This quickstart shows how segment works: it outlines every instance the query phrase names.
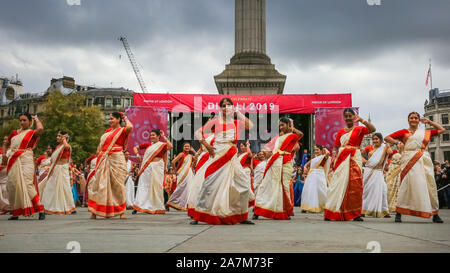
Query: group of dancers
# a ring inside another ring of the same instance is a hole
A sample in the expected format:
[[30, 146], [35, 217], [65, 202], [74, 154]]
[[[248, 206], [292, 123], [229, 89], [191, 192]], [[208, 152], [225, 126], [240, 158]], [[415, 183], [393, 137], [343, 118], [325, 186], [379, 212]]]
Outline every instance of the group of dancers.
[[[174, 157], [167, 173], [168, 151], [174, 147], [162, 130], [155, 129], [151, 131], [150, 142], [135, 146], [133, 150], [139, 162], [137, 192], [130, 174], [129, 153], [126, 148], [129, 135], [133, 129], [133, 125], [123, 113], [115, 112], [109, 116], [109, 127], [101, 137], [96, 154], [89, 158], [90, 169], [86, 184], [88, 210], [91, 214], [91, 219], [98, 217], [125, 219], [126, 208], [133, 209], [132, 213], [165, 214], [168, 207], [186, 211], [193, 225], [203, 222], [211, 225], [228, 224], [254, 224], [249, 218], [249, 209], [253, 207], [252, 221], [262, 217], [278, 220], [289, 220], [294, 214], [294, 200], [292, 175], [294, 168], [294, 155], [300, 147], [299, 142], [304, 134], [294, 127], [292, 120], [284, 117], [279, 120], [279, 134], [265, 145], [265, 149], [255, 154], [250, 150], [249, 141], [237, 145], [240, 133], [251, 128], [255, 125], [235, 108], [231, 99], [225, 97], [219, 102], [220, 109], [217, 117], [209, 121], [194, 133], [201, 146], [196, 152], [189, 142], [184, 143], [182, 152]], [[445, 131], [442, 126], [413, 112], [408, 115], [409, 128], [392, 133], [383, 139], [372, 124], [358, 116], [351, 108], [346, 108], [343, 113], [346, 126], [338, 131], [332, 152], [318, 145], [314, 147], [314, 157], [304, 166], [307, 174], [301, 198], [301, 212], [323, 213], [325, 221], [363, 221], [362, 216], [388, 217], [390, 211], [396, 211], [395, 222], [401, 222], [401, 214], [428, 218], [433, 217], [433, 222], [443, 223], [438, 214], [438, 201], [432, 160], [426, 150], [430, 137], [437, 136]], [[70, 166], [71, 148], [68, 134], [61, 130], [56, 137], [58, 145], [48, 160], [48, 166], [36, 177], [33, 152], [44, 129], [38, 117], [25, 114], [20, 116], [20, 128], [4, 138], [0, 171], [0, 210], [12, 212], [9, 220], [17, 220], [19, 216], [30, 216], [38, 212], [40, 221], [45, 219], [45, 214], [74, 214], [75, 208], [70, 182], [71, 170]], [[361, 149], [362, 137], [373, 132], [373, 145]], [[419, 127], [420, 121], [435, 128], [430, 131]], [[396, 151], [392, 151], [391, 144], [396, 146]], [[140, 150], [146, 151], [141, 159]], [[32, 129], [32, 123], [36, 123], [36, 129]], [[360, 122], [365, 126], [356, 126]], [[367, 154], [367, 161], [362, 154]]]

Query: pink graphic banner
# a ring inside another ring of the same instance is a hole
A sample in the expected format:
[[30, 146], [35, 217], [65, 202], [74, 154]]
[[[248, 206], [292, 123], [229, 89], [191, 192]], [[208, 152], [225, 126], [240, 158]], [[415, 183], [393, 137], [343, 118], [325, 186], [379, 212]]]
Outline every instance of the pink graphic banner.
[[[315, 141], [316, 145], [321, 145], [327, 148], [331, 153], [337, 133], [341, 128], [347, 127], [346, 126], [343, 115], [344, 108], [315, 108]], [[358, 108], [351, 108], [357, 113], [358, 113]]]
[[[159, 129], [164, 132], [167, 137], [168, 119], [168, 112], [165, 108], [159, 107], [139, 107], [133, 106], [126, 109], [126, 115], [134, 127], [129, 137], [127, 149], [130, 153], [131, 160], [135, 158], [135, 155], [133, 149], [136, 146], [147, 142], [151, 142], [150, 135], [152, 129]], [[143, 156], [145, 150], [141, 150], [141, 156]]]
[[227, 97], [231, 98], [237, 108], [242, 112], [247, 112], [251, 113], [258, 112], [266, 112], [279, 111], [279, 113], [315, 113], [315, 108], [322, 107], [351, 107], [352, 101], [350, 93], [340, 94], [313, 94], [259, 95], [214, 95], [192, 94], [164, 94], [134, 93], [133, 105], [137, 106], [158, 107], [164, 107], [170, 112], [217, 112], [219, 108], [218, 104], [222, 98]]

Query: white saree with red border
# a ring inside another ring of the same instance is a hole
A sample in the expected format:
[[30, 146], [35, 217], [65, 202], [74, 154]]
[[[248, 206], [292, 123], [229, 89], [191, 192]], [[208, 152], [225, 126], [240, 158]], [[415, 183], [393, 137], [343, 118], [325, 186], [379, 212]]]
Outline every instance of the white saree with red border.
[[363, 193], [362, 214], [375, 217], [382, 217], [389, 214], [387, 195], [387, 187], [384, 176], [383, 170], [387, 162], [387, 146], [383, 144], [376, 149], [369, 152], [369, 158], [363, 169]]
[[321, 155], [312, 159], [310, 165], [310, 170], [305, 180], [305, 181], [301, 196], [301, 209], [311, 212], [318, 213], [323, 211], [324, 209], [327, 197], [327, 178], [326, 174], [328, 173], [330, 165], [330, 158], [326, 158], [325, 155]]
[[238, 130], [243, 125], [241, 121], [228, 124], [224, 124], [219, 121], [215, 121], [217, 125], [214, 132], [215, 137], [214, 146], [214, 157], [210, 157], [205, 164], [206, 169], [204, 175], [202, 171], [195, 175], [201, 175], [203, 180], [201, 189], [199, 193], [193, 219], [198, 221], [216, 225], [223, 224], [234, 224], [239, 223], [248, 219], [248, 208], [249, 192], [251, 191], [250, 184], [242, 166], [238, 160], [236, 144], [239, 133]]
[[292, 199], [291, 181], [293, 170], [292, 152], [295, 145], [300, 139], [298, 135], [291, 133], [277, 136], [275, 143], [272, 156], [268, 159], [263, 179], [259, 186], [255, 201], [254, 214], [260, 216], [277, 220], [288, 220], [293, 214], [294, 203]]
[[10, 148], [7, 152], [8, 161], [7, 166], [7, 187], [8, 197], [12, 212], [12, 217], [21, 216], [30, 216], [35, 213], [39, 212], [43, 212], [44, 209], [40, 202], [37, 186], [37, 179], [35, 173], [35, 166], [32, 148], [28, 145], [32, 139], [35, 131], [30, 129], [23, 131], [11, 138], [11, 144]]
[[125, 157], [123, 153], [123, 146], [116, 146], [116, 142], [124, 131], [124, 128], [118, 128], [114, 130], [108, 130], [101, 136], [101, 144], [102, 150], [98, 155], [93, 179], [88, 183], [89, 195], [88, 210], [95, 215], [107, 218], [118, 216], [124, 213], [126, 209], [126, 193], [125, 182], [127, 171]]
[[439, 208], [436, 185], [434, 177], [434, 167], [430, 156], [426, 148], [431, 136], [431, 130], [417, 129], [414, 133], [406, 139], [404, 149], [401, 160], [401, 183], [398, 192], [397, 212], [403, 214], [425, 218], [429, 218], [433, 215], [438, 214]]
[[73, 197], [69, 171], [70, 165], [69, 163], [61, 164], [56, 164], [64, 152], [64, 145], [59, 145], [51, 157], [51, 164], [47, 176], [38, 184], [40, 197], [46, 213], [51, 214], [69, 214], [76, 209]]
[[[138, 177], [139, 177], [137, 190], [134, 202], [133, 209], [137, 211], [152, 214], [165, 214], [164, 195], [163, 190], [164, 192], [163, 186], [165, 174], [165, 161], [162, 157], [166, 156], [167, 144], [159, 141], [153, 144], [146, 149]], [[161, 159], [157, 161], [152, 161], [157, 157], [161, 157]]]

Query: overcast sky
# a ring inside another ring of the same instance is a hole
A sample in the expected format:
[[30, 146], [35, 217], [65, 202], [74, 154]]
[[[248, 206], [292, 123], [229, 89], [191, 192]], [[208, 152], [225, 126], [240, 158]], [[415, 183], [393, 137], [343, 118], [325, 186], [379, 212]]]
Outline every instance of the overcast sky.
[[[58, 78], [64, 75], [74, 77], [78, 84], [102, 87], [123, 87], [135, 90], [140, 89], [121, 42], [116, 39], [121, 35], [126, 36], [137, 60], [148, 89], [152, 92], [195, 93], [217, 93], [213, 76], [222, 72], [234, 53], [234, 0], [80, 0], [81, 5], [68, 5], [66, 0], [2, 0], [1, 5], [0, 28], [0, 75], [9, 77], [17, 73], [22, 81], [26, 92], [44, 92], [49, 85], [51, 78]], [[267, 53], [278, 71], [287, 76], [284, 93], [352, 93], [353, 105], [360, 107], [361, 116], [367, 119], [369, 112], [376, 129], [385, 134], [407, 126], [407, 114], [413, 110], [423, 113], [428, 91], [425, 82], [430, 58], [432, 59], [433, 87], [450, 90], [450, 0], [381, 0], [380, 6], [369, 6], [366, 0], [266, 0]]]

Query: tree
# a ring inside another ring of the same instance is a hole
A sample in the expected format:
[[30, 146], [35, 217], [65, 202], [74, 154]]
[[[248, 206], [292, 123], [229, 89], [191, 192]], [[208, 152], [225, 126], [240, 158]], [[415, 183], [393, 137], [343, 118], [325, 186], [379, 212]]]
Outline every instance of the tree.
[[43, 153], [48, 145], [56, 146], [56, 137], [59, 131], [67, 131], [70, 137], [69, 143], [72, 148], [72, 158], [75, 163], [81, 163], [92, 154], [95, 153], [101, 137], [105, 129], [105, 117], [98, 106], [85, 106], [85, 96], [75, 92], [65, 95], [59, 89], [54, 89], [49, 91], [47, 98], [46, 108], [43, 120], [44, 132], [37, 147], [35, 154], [39, 155]]
[[9, 136], [10, 133], [14, 130], [20, 129], [20, 121], [17, 119], [12, 119], [8, 124], [0, 128], [0, 136], [1, 144], [0, 146], [3, 145], [3, 140], [4, 136]]

